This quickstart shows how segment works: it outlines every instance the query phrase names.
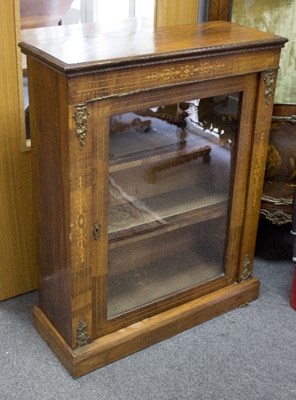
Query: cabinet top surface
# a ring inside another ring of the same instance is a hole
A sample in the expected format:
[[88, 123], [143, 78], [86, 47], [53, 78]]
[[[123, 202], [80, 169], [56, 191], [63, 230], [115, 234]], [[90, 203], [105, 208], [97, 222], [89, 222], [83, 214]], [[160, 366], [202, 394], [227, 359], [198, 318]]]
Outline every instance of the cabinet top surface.
[[135, 24], [129, 23], [119, 24], [115, 30], [105, 30], [98, 24], [73, 25], [41, 28], [22, 31], [22, 40], [20, 47], [24, 53], [39, 59], [64, 72], [73, 72], [86, 69], [113, 67], [155, 61], [162, 61], [166, 59], [190, 56], [203, 56], [207, 54], [213, 55], [225, 52], [245, 51], [255, 48], [264, 48], [272, 46], [282, 47], [287, 40], [275, 35], [223, 21], [214, 21], [199, 24], [167, 27], [148, 30], [141, 30]]

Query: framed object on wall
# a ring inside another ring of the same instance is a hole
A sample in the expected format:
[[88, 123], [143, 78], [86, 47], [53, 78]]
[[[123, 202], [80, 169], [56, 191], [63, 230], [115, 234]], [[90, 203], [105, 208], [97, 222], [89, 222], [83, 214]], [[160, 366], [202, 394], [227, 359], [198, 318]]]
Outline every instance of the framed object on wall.
[[289, 40], [281, 54], [280, 64], [275, 95], [275, 104], [296, 104], [296, 14], [296, 0], [255, 0], [251, 1], [241, 0], [232, 0], [231, 20], [242, 25], [256, 28], [265, 31], [274, 33], [288, 38]]
[[288, 0], [284, 1], [278, 0], [209, 0], [208, 5], [208, 19], [227, 19], [240, 24], [287, 37], [289, 40], [281, 55], [280, 65], [275, 94], [275, 102], [270, 133], [270, 141], [267, 160], [265, 181], [262, 199], [261, 212], [262, 216], [274, 224], [279, 225], [292, 221], [292, 203], [293, 195], [296, 185], [296, 145], [294, 139], [296, 135], [296, 26], [296, 0]]

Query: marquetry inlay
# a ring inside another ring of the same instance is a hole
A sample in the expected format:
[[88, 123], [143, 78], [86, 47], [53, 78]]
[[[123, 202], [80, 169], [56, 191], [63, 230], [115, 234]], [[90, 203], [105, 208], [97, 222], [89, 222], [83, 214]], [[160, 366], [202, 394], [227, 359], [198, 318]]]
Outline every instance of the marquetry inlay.
[[85, 209], [86, 205], [86, 200], [85, 185], [83, 177], [80, 176], [77, 183], [73, 198], [74, 198], [74, 209], [76, 214], [75, 221], [75, 231], [73, 239], [76, 245], [75, 250], [77, 251], [78, 257], [81, 263], [85, 262], [86, 252], [86, 246], [87, 242], [86, 231], [86, 213]]

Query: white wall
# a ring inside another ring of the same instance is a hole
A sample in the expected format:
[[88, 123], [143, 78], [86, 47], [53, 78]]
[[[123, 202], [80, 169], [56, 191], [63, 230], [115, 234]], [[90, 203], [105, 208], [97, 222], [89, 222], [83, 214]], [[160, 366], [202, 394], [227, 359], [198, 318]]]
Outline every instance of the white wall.
[[70, 24], [92, 22], [96, 22], [111, 23], [117, 20], [131, 18], [149, 18], [153, 19], [154, 11], [154, 0], [74, 0], [70, 9], [63, 19], [63, 24]]

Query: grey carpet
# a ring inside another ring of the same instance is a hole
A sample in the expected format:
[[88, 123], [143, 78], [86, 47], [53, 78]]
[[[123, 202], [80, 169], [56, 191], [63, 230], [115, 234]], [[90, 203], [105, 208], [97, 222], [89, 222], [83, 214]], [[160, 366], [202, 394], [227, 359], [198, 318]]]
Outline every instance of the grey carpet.
[[256, 254], [254, 273], [261, 281], [261, 291], [259, 299], [247, 306], [233, 311], [96, 371], [74, 381], [32, 327], [31, 309], [38, 299], [35, 292], [0, 302], [0, 400], [90, 400], [94, 399], [107, 400], [250, 400], [296, 400], [296, 313], [289, 305], [289, 297], [293, 271], [291, 259], [291, 239], [287, 232], [287, 228], [280, 229], [262, 226], [259, 231]]

